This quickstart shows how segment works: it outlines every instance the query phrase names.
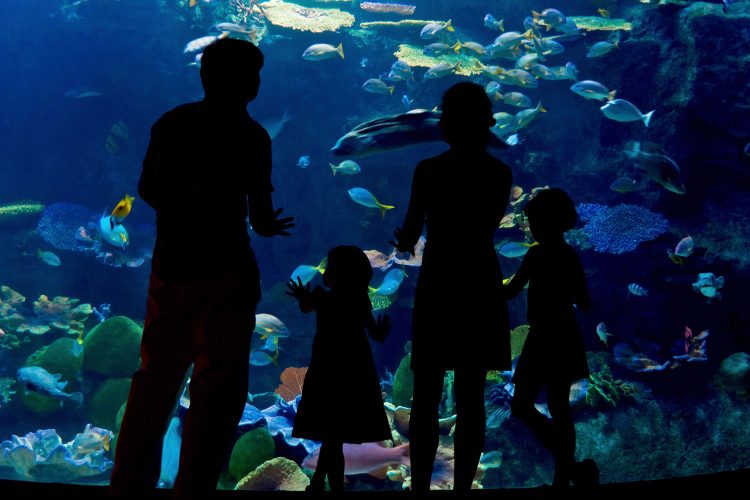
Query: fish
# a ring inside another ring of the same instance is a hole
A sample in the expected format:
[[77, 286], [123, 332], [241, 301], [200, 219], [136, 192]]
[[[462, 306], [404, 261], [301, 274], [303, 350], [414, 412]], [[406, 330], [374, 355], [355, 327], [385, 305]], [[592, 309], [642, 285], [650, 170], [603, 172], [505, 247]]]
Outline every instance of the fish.
[[389, 86], [381, 80], [372, 78], [365, 81], [362, 87], [365, 91], [372, 93], [383, 94], [388, 94], [392, 95], [396, 86]]
[[598, 8], [597, 11], [599, 13], [601, 17], [605, 18], [609, 18], [610, 16], [610, 14], [608, 10], [603, 8]]
[[[387, 447], [377, 442], [370, 442], [361, 444], [343, 443], [343, 449], [344, 461], [345, 465], [344, 470], [344, 475], [350, 475], [368, 473], [376, 473], [386, 466], [393, 465], [410, 465], [409, 456], [409, 442], [393, 447]], [[302, 460], [302, 467], [313, 471], [317, 467], [319, 452], [319, 448]]]
[[341, 42], [337, 47], [329, 44], [322, 43], [318, 44], [314, 44], [308, 47], [304, 52], [302, 56], [304, 60], [317, 61], [335, 58], [337, 55], [344, 59], [343, 47]]
[[124, 219], [128, 216], [131, 211], [132, 207], [132, 202], [136, 199], [132, 196], [125, 194], [124, 198], [120, 200], [111, 213], [111, 217], [113, 217], [117, 224], [121, 224]]
[[78, 87], [70, 89], [64, 93], [64, 97], [71, 99], [80, 99], [92, 97], [97, 97], [102, 95], [102, 91], [98, 90], [89, 89]]
[[69, 448], [74, 458], [78, 459], [95, 452], [102, 451], [110, 451], [111, 442], [115, 434], [111, 431], [93, 426], [89, 423], [85, 427], [84, 431], [76, 435]]
[[506, 32], [496, 37], [492, 44], [494, 50], [498, 51], [513, 49], [522, 44], [524, 40], [530, 40], [533, 36], [531, 29], [523, 33], [515, 31]]
[[124, 225], [117, 223], [114, 217], [105, 213], [102, 216], [99, 221], [99, 233], [103, 240], [112, 245], [121, 248], [125, 248], [129, 243], [129, 235]]
[[272, 141], [278, 136], [284, 127], [286, 123], [292, 120], [293, 117], [287, 108], [284, 112], [281, 117], [275, 119], [263, 120], [259, 120], [260, 124], [265, 128], [270, 137]]
[[359, 187], [355, 187], [348, 190], [348, 193], [351, 199], [357, 203], [369, 208], [378, 208], [381, 212], [381, 216], [384, 217], [386, 211], [395, 208], [395, 206], [381, 204], [369, 190]]
[[721, 299], [722, 295], [718, 290], [724, 286], [725, 280], [723, 276], [716, 277], [712, 272], [708, 272], [704, 273], [699, 273], [696, 281], [692, 285], [693, 291], [700, 293], [706, 297], [709, 305], [713, 299]]
[[635, 160], [637, 167], [643, 169], [651, 180], [659, 184], [666, 189], [677, 194], [686, 194], [686, 189], [682, 179], [681, 171], [679, 166], [659, 145], [649, 142], [629, 141], [625, 143], [624, 152], [628, 158]]
[[636, 181], [630, 177], [624, 176], [618, 178], [610, 184], [609, 188], [614, 191], [621, 193], [625, 193], [634, 192], [636, 189]]
[[249, 359], [250, 365], [255, 366], [266, 366], [272, 364], [275, 366], [278, 366], [278, 361], [279, 351], [278, 349], [273, 352], [269, 352], [264, 346], [263, 348], [251, 350]]
[[248, 29], [241, 26], [237, 24], [228, 22], [222, 22], [212, 26], [212, 29], [224, 32], [224, 31], [246, 35], [253, 43], [257, 43], [257, 30], [253, 29]]
[[532, 17], [534, 21], [545, 26], [548, 31], [552, 28], [564, 24], [566, 21], [566, 16], [560, 11], [553, 8], [547, 8], [540, 13], [532, 10]]
[[484, 26], [490, 29], [504, 31], [504, 19], [497, 20], [495, 17], [488, 13], [484, 17], [483, 22], [484, 20]]
[[43, 251], [39, 248], [37, 251], [37, 257], [43, 262], [48, 265], [53, 267], [57, 267], [61, 265], [61, 260], [57, 255], [50, 251]]
[[588, 80], [582, 80], [584, 81], [577, 82], [570, 86], [570, 90], [587, 99], [591, 99], [605, 101], [613, 101], [617, 92], [616, 90], [609, 91], [603, 84], [596, 81]]
[[521, 93], [517, 92], [509, 92], [505, 94], [500, 94], [498, 91], [497, 96], [499, 100], [508, 105], [524, 108], [532, 107], [533, 105], [532, 101], [528, 97]]
[[411, 106], [414, 101], [414, 99], [409, 99], [408, 95], [404, 94], [402, 97], [401, 102], [404, 107], [407, 111], [411, 109]]
[[125, 140], [129, 139], [129, 133], [127, 127], [124, 122], [118, 121], [111, 126], [110, 133], [114, 136]]
[[397, 292], [406, 275], [404, 271], [400, 269], [390, 269], [387, 273], [382, 282], [378, 287], [369, 287], [370, 294], [391, 295]]
[[297, 282], [299, 277], [303, 284], [307, 284], [309, 282], [315, 277], [317, 273], [323, 273], [327, 265], [327, 258], [324, 258], [318, 266], [306, 265], [301, 265], [296, 268], [292, 273], [291, 278], [292, 281]]
[[[427, 142], [441, 141], [443, 137], [439, 127], [440, 111], [420, 109], [415, 109], [406, 113], [395, 115], [388, 115], [359, 124], [340, 138], [330, 150], [334, 155], [339, 156], [359, 157]], [[489, 146], [494, 149], [507, 149], [508, 145], [501, 139], [492, 134], [490, 138]]]
[[301, 168], [305, 169], [305, 168], [309, 167], [310, 163], [310, 156], [308, 155], [304, 155], [299, 158], [297, 165], [296, 163], [296, 165]]
[[528, 252], [529, 248], [535, 245], [535, 243], [517, 242], [508, 242], [497, 248], [497, 252], [501, 255], [508, 258], [519, 258], [524, 256]]
[[457, 71], [460, 67], [460, 62], [454, 64], [444, 63], [440, 63], [432, 66], [428, 69], [424, 75], [424, 80], [441, 78], [453, 73]]
[[448, 53], [452, 50], [451, 46], [441, 42], [436, 42], [431, 44], [430, 44], [423, 48], [423, 54], [428, 55], [435, 56], [442, 55]]
[[171, 488], [174, 484], [179, 468], [179, 459], [182, 440], [181, 438], [182, 430], [182, 424], [179, 417], [175, 416], [171, 418], [168, 428], [164, 435], [162, 449], [160, 473], [158, 485], [159, 488]]
[[188, 53], [201, 51], [207, 47], [207, 46], [216, 41], [225, 38], [229, 35], [229, 31], [223, 31], [220, 35], [216, 36], [211, 35], [198, 38], [191, 41], [187, 43], [182, 53]]
[[502, 85], [496, 81], [492, 80], [485, 85], [485, 91], [488, 96], [494, 101], [499, 100], [498, 93], [502, 88]]
[[525, 127], [531, 123], [540, 113], [548, 111], [542, 106], [541, 100], [536, 107], [532, 109], [526, 109], [518, 112], [515, 116], [513, 122], [514, 130], [519, 130]]
[[291, 337], [288, 329], [280, 319], [270, 314], [264, 313], [259, 313], [255, 315], [255, 327], [253, 331], [259, 334], [260, 340], [265, 340], [269, 338], [274, 339], [278, 339]]
[[391, 69], [389, 75], [400, 76], [402, 80], [413, 78], [413, 72], [411, 67], [406, 61], [398, 59], [397, 61], [392, 64]]
[[487, 51], [484, 46], [476, 42], [468, 41], [470, 42], [464, 42], [458, 41], [453, 47], [453, 49], [457, 54], [461, 52], [461, 49], [467, 49], [471, 52], [477, 55], [485, 55]]
[[636, 283], [630, 283], [627, 287], [628, 293], [636, 296], [648, 296], [648, 290]]
[[351, 160], [343, 160], [339, 165], [335, 165], [332, 163], [328, 163], [332, 171], [334, 176], [335, 176], [337, 172], [346, 175], [354, 175], [361, 172], [361, 167], [355, 162]]
[[25, 385], [27, 389], [55, 398], [60, 400], [61, 406], [64, 400], [70, 400], [76, 403], [80, 407], [83, 403], [83, 396], [81, 392], [67, 393], [63, 391], [68, 382], [66, 381], [60, 381], [61, 374], [51, 374], [46, 370], [39, 366], [25, 366], [17, 370], [16, 377], [19, 383]]
[[589, 58], [601, 57], [607, 54], [616, 48], [619, 48], [619, 42], [600, 41], [591, 46], [587, 52], [586, 57]]
[[444, 23], [440, 22], [436, 22], [430, 23], [424, 26], [420, 32], [420, 38], [425, 39], [433, 39], [437, 37], [444, 31], [452, 32], [455, 31], [451, 23], [452, 22], [450, 19]]
[[494, 72], [495, 79], [501, 83], [511, 85], [519, 86], [525, 88], [537, 88], [538, 84], [537, 79], [528, 71], [518, 68], [514, 68], [506, 70], [499, 67]]
[[693, 238], [689, 235], [687, 235], [679, 241], [675, 248], [674, 254], [681, 257], [688, 257], [693, 253], [694, 249], [694, 242]]
[[367, 67], [369, 63], [369, 59], [367, 57], [363, 57], [360, 61], [359, 65], [363, 68]]
[[607, 330], [606, 324], [603, 322], [599, 322], [596, 327], [596, 332], [598, 337], [607, 349], [608, 345], [607, 338], [609, 336], [613, 336], [613, 334], [609, 333]]
[[651, 119], [655, 110], [653, 110], [643, 115], [638, 108], [627, 100], [621, 99], [615, 99], [608, 102], [600, 108], [604, 115], [609, 119], [620, 122], [629, 122], [642, 120], [645, 126], [648, 127]]
[[487, 453], [482, 453], [479, 463], [484, 469], [495, 468], [499, 468], [502, 464], [502, 454], [499, 450], [494, 450]]

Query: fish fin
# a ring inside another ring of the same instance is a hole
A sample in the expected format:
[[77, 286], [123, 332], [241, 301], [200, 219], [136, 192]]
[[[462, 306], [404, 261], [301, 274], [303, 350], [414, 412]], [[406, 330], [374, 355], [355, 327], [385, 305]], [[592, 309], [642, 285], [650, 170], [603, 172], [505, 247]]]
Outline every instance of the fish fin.
[[613, 90], [609, 92], [607, 96], [607, 101], [611, 101], [614, 100], [617, 92], [617, 90]]
[[503, 32], [505, 31], [504, 26], [504, 19], [501, 19], [498, 23], [498, 27], [501, 32]]
[[533, 10], [532, 11], [532, 16], [535, 21], [538, 20], [539, 17], [541, 17], [541, 14]]
[[652, 111], [643, 116], [643, 120], [646, 127], [648, 127], [653, 114], [655, 111], [656, 110], [652, 110]]
[[342, 43], [341, 43], [336, 47], [336, 51], [338, 52], [342, 59], [345, 59], [343, 49]]
[[80, 392], [70, 393], [69, 398], [72, 400], [80, 407], [83, 403], [83, 394]]
[[389, 92], [392, 96], [395, 88], [395, 86], [391, 86], [386, 88], [390, 89], [389, 90]]
[[334, 164], [330, 163], [329, 164], [332, 170], [334, 177], [336, 174], [336, 166]]
[[462, 46], [460, 40], [456, 42], [456, 44], [451, 47], [457, 55], [458, 54], [459, 54]]
[[546, 110], [541, 103], [540, 101], [539, 104], [540, 112], [547, 112], [547, 108]]
[[389, 210], [395, 208], [395, 206], [385, 205], [378, 203], [377, 204], [380, 209], [381, 213], [381, 217], [384, 217], [387, 210]]
[[455, 30], [452, 25], [452, 21], [450, 18], [445, 24], [445, 28], [450, 32], [454, 32]]
[[111, 444], [110, 443], [110, 436], [108, 433], [103, 439], [103, 449], [106, 451], [110, 451]]

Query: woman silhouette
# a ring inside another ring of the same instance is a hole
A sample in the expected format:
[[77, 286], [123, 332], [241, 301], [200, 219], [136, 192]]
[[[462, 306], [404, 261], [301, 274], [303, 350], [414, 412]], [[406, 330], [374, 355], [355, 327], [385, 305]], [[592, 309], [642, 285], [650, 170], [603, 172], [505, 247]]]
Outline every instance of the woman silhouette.
[[480, 85], [462, 81], [444, 93], [440, 123], [443, 139], [451, 146], [448, 151], [420, 162], [414, 172], [410, 201], [403, 227], [395, 230], [397, 250], [411, 253], [426, 223], [427, 231], [423, 262], [418, 280], [414, 307], [411, 367], [414, 373], [414, 390], [409, 429], [413, 491], [428, 491], [439, 437], [438, 409], [441, 400], [445, 371], [456, 370], [454, 383], [457, 419], [455, 433], [455, 467], [454, 490], [470, 490], [483, 449], [485, 426], [484, 390], [486, 371], [492, 369], [506, 370], [510, 368], [510, 346], [507, 305], [502, 293], [502, 274], [492, 239], [508, 203], [513, 175], [507, 165], [486, 152], [493, 120], [491, 102]]

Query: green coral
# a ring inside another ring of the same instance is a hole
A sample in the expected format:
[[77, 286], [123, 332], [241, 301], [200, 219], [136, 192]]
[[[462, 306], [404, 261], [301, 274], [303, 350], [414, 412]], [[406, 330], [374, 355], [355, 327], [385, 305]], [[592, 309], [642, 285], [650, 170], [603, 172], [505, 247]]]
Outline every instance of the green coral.
[[402, 359], [393, 377], [392, 392], [392, 401], [394, 405], [399, 406], [411, 407], [411, 403], [413, 392], [413, 386], [414, 380], [413, 373], [410, 367], [411, 361], [411, 354], [407, 353]]
[[273, 458], [275, 454], [275, 444], [273, 438], [265, 427], [260, 427], [252, 430], [242, 435], [237, 441], [234, 446], [229, 460], [228, 471], [229, 479], [236, 483], [265, 462]]
[[600, 370], [591, 372], [585, 398], [586, 403], [593, 407], [597, 407], [605, 403], [615, 407], [622, 397], [638, 398], [638, 386], [634, 383], [614, 378], [608, 365], [606, 363], [602, 365]]
[[83, 368], [110, 377], [120, 377], [131, 376], [138, 369], [139, 363], [142, 329], [134, 322], [125, 316], [114, 316], [99, 324], [88, 333], [84, 340], [84, 359]]
[[423, 47], [409, 44], [401, 44], [393, 55], [398, 59], [408, 63], [411, 67], [424, 67], [429, 68], [438, 64], [461, 64], [455, 69], [455, 74], [466, 76], [477, 75], [482, 73], [481, 66], [476, 58], [468, 56], [464, 54], [446, 54], [438, 56], [431, 56], [423, 53]]
[[12, 396], [17, 392], [13, 388], [16, 382], [15, 379], [7, 377], [2, 377], [0, 380], [0, 400], [2, 400], [2, 403], [6, 405], [12, 400]]
[[16, 222], [22, 222], [30, 219], [36, 216], [44, 210], [45, 206], [42, 204], [35, 202], [18, 202], [14, 203], [0, 205], [0, 224], [11, 221]]
[[529, 332], [529, 325], [520, 325], [515, 328], [511, 330], [510, 334], [511, 346], [511, 359], [514, 359], [520, 355], [522, 351], [524, 345]]
[[28, 357], [25, 364], [27, 366], [40, 366], [52, 374], [59, 373], [61, 376], [61, 380], [71, 381], [75, 379], [81, 368], [83, 360], [83, 348], [75, 339], [69, 338], [60, 338], [50, 344], [39, 349]]
[[122, 406], [127, 400], [131, 383], [131, 379], [127, 378], [108, 379], [102, 384], [91, 399], [89, 406], [88, 416], [94, 426], [110, 429], [116, 428], [117, 424], [117, 416]]
[[370, 293], [369, 295], [373, 310], [376, 311], [382, 310], [390, 307], [396, 298], [396, 294], [389, 295], [385, 295], [376, 293]]

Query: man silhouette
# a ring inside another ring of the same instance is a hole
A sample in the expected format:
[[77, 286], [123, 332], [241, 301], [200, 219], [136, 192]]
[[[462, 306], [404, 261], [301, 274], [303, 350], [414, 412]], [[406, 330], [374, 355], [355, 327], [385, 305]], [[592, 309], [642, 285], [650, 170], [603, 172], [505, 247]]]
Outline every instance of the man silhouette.
[[249, 238], [246, 217], [256, 233], [266, 237], [286, 235], [293, 224], [293, 217], [280, 217], [281, 209], [274, 212], [271, 195], [271, 140], [266, 130], [249, 116], [245, 106], [257, 96], [264, 56], [254, 44], [236, 39], [222, 39], [205, 48], [200, 74], [206, 97], [202, 101], [184, 104], [166, 113], [153, 125], [139, 185], [140, 196], [156, 210], [157, 230], [141, 349], [141, 366], [134, 375], [118, 440], [109, 493], [114, 496], [139, 496], [156, 487], [159, 475], [162, 438], [187, 370], [194, 364], [190, 385], [190, 407], [185, 416], [179, 470], [174, 486], [176, 498], [211, 498], [246, 402], [251, 334], [255, 325], [255, 308], [260, 298], [260, 275]]

